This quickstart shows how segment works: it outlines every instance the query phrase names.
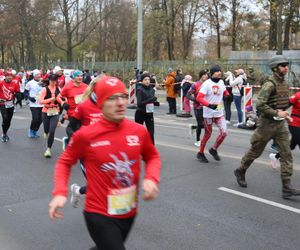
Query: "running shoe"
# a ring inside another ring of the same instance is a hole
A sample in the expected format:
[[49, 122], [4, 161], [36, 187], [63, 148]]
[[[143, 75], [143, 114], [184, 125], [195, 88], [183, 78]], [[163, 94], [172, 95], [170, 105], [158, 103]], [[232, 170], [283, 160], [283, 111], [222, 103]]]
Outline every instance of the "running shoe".
[[193, 144], [197, 147], [200, 147], [201, 142], [199, 141], [197, 141]]
[[7, 142], [6, 137], [6, 135], [2, 135], [1, 138], [1, 140], [3, 143]]
[[216, 150], [212, 148], [211, 149], [210, 147], [209, 152], [213, 157], [216, 161], [220, 161], [221, 160], [218, 154], [217, 150]]
[[209, 162], [207, 158], [205, 157], [204, 153], [202, 153], [198, 152], [196, 158], [197, 156], [197, 158], [200, 162], [207, 163]]
[[70, 202], [73, 207], [76, 208], [77, 208], [79, 204], [80, 196], [79, 192], [80, 186], [74, 183], [70, 186], [71, 194]]
[[34, 134], [33, 130], [29, 129], [28, 132], [28, 137], [30, 138], [34, 138]]
[[6, 142], [10, 140], [9, 136], [6, 134], [5, 136], [5, 140]]
[[276, 158], [276, 154], [274, 153], [270, 153], [269, 155], [270, 161], [270, 165], [272, 169], [276, 169], [279, 165], [279, 160], [280, 159]]
[[39, 138], [40, 136], [38, 133], [38, 131], [34, 131], [33, 129], [32, 134], [33, 132], [33, 138]]
[[226, 120], [226, 124], [230, 124], [231, 122], [228, 120]]
[[48, 147], [44, 154], [44, 157], [47, 158], [51, 158], [52, 154], [51, 156], [51, 152], [49, 148]]

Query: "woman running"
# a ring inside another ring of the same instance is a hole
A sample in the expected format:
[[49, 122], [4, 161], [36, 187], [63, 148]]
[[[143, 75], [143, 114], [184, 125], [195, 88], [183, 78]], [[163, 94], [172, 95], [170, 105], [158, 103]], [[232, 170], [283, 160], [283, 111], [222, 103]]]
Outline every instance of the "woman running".
[[49, 78], [49, 82], [48, 86], [44, 87], [41, 91], [39, 102], [44, 105], [42, 109], [42, 120], [44, 128], [44, 136], [46, 140], [47, 138], [47, 148], [44, 154], [44, 157], [49, 158], [51, 158], [52, 154], [51, 153], [51, 148], [53, 144], [54, 140], [55, 131], [59, 120], [59, 104], [63, 103], [59, 95], [60, 92], [58, 87], [56, 86], [57, 84], [57, 76], [54, 74], [50, 74]]

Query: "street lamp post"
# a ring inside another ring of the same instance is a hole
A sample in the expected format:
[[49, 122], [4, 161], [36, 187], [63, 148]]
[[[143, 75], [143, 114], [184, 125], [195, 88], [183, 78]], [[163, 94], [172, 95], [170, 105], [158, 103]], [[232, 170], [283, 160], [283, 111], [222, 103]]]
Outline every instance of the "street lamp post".
[[138, 19], [137, 36], [137, 68], [138, 70], [142, 70], [143, 61], [143, 57], [142, 53], [143, 46], [142, 41], [143, 43], [143, 20], [142, 16], [143, 6], [143, 2], [142, 0], [138, 0]]

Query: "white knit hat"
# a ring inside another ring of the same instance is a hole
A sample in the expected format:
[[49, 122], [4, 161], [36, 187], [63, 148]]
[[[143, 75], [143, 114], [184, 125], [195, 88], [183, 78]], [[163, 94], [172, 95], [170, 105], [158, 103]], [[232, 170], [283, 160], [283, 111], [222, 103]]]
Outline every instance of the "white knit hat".
[[40, 71], [39, 69], [36, 69], [32, 71], [33, 76], [35, 76], [42, 73]]
[[55, 66], [53, 70], [54, 75], [55, 74], [60, 71], [62, 71], [61, 67], [57, 66]]

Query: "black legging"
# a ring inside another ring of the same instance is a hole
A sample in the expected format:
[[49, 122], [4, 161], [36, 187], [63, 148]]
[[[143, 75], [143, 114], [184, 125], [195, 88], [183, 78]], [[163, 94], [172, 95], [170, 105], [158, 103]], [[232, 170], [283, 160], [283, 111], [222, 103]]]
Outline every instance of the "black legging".
[[125, 250], [124, 243], [132, 226], [134, 221], [134, 216], [133, 218], [121, 219], [113, 218], [99, 214], [95, 213], [91, 213], [84, 211], [84, 215], [87, 227], [90, 235], [97, 247], [97, 249], [114, 250]]
[[203, 108], [198, 109], [194, 108], [194, 112], [197, 123], [196, 136], [196, 141], [200, 141], [201, 129], [204, 128], [203, 123]]
[[7, 132], [11, 124], [11, 122], [14, 112], [14, 107], [9, 108], [5, 108], [5, 106], [3, 105], [0, 106], [2, 118], [2, 128], [3, 134], [7, 134]]
[[42, 107], [30, 107], [30, 108], [32, 115], [32, 119], [30, 127], [30, 129], [34, 131], [38, 131], [42, 122]]
[[49, 116], [45, 113], [43, 111], [42, 115], [42, 119], [44, 128], [44, 132], [49, 135], [48, 136], [47, 147], [50, 148], [52, 147], [54, 140], [55, 131], [59, 120], [59, 115]]
[[138, 109], [137, 109], [135, 113], [135, 122], [136, 122], [143, 125], [144, 123], [145, 122], [147, 129], [150, 134], [153, 144], [155, 143], [154, 138], [154, 120], [153, 113], [147, 113], [142, 111]]

